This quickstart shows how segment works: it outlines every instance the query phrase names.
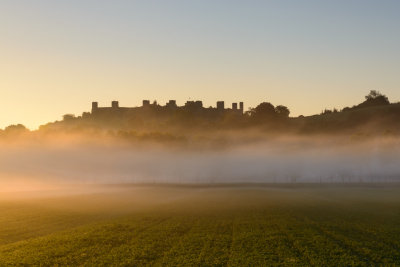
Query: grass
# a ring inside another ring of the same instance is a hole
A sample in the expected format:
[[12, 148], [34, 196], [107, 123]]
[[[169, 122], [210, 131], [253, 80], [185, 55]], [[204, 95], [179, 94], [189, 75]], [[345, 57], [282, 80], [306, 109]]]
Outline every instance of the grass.
[[136, 186], [84, 192], [73, 195], [36, 196], [17, 198], [1, 198], [0, 203], [0, 266], [25, 265], [64, 265], [77, 266], [81, 265], [166, 266], [264, 266], [277, 265], [300, 266], [349, 266], [400, 265], [400, 186], [370, 185], [337, 186], [331, 185], [308, 185], [244, 186], [186, 186]]

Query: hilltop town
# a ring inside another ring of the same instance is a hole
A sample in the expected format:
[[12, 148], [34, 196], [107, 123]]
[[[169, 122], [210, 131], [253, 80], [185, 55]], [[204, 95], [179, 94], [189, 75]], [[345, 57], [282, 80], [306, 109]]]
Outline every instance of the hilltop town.
[[[400, 103], [390, 103], [387, 97], [377, 91], [371, 91], [360, 104], [340, 109], [325, 109], [319, 115], [290, 117], [290, 111], [286, 106], [280, 105], [275, 106], [268, 102], [262, 102], [254, 108], [244, 109], [244, 102], [236, 102], [226, 107], [224, 101], [218, 101], [214, 107], [204, 107], [203, 101], [187, 101], [183, 106], [179, 106], [175, 100], [170, 100], [164, 105], [160, 105], [155, 101], [143, 100], [141, 106], [133, 107], [121, 107], [118, 101], [112, 101], [110, 106], [106, 107], [99, 106], [98, 102], [92, 102], [90, 112], [83, 112], [81, 116], [70, 114], [64, 115], [62, 120], [49, 123], [41, 126], [37, 132], [44, 133], [54, 133], [58, 132], [69, 133], [102, 132], [107, 134], [129, 136], [133, 135], [168, 136], [192, 136], [200, 134], [213, 135], [216, 131], [220, 133], [226, 130], [243, 133], [256, 130], [264, 135], [273, 134], [318, 134], [373, 135], [400, 135]], [[0, 135], [10, 135], [28, 130], [22, 125], [11, 125], [4, 130], [0, 130]]]

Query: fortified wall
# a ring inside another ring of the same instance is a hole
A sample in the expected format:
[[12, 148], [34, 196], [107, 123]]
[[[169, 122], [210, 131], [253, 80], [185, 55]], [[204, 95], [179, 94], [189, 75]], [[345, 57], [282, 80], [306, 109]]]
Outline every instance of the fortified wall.
[[91, 114], [95, 116], [104, 115], [131, 114], [149, 113], [153, 113], [172, 114], [178, 112], [188, 112], [199, 115], [213, 115], [218, 116], [226, 114], [239, 115], [243, 115], [244, 107], [243, 102], [236, 103], [232, 103], [231, 108], [225, 108], [225, 101], [219, 101], [216, 103], [216, 107], [204, 107], [202, 101], [187, 101], [184, 106], [179, 106], [176, 104], [176, 100], [170, 100], [163, 106], [156, 103], [152, 103], [148, 100], [142, 100], [142, 106], [136, 107], [120, 107], [118, 101], [111, 101], [111, 107], [99, 107], [98, 102], [92, 102], [92, 107]]

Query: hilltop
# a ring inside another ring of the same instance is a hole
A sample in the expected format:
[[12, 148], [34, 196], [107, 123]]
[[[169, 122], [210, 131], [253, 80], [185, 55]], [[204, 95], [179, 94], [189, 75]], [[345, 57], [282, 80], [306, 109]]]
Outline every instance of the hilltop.
[[325, 111], [320, 114], [304, 117], [293, 118], [292, 120], [298, 129], [304, 133], [347, 133], [371, 135], [376, 134], [383, 134], [396, 135], [400, 134], [400, 103], [394, 103], [385, 105], [371, 106], [359, 108], [350, 108], [335, 112], [331, 111]]
[[[371, 91], [360, 104], [341, 109], [325, 110], [319, 114], [307, 116], [290, 117], [290, 110], [286, 106], [280, 105], [275, 106], [268, 102], [262, 102], [256, 107], [244, 111], [244, 102], [232, 103], [232, 107], [226, 108], [224, 101], [218, 101], [215, 107], [204, 107], [202, 101], [188, 101], [182, 106], [178, 106], [175, 100], [170, 100], [165, 106], [144, 99], [142, 106], [138, 107], [120, 107], [118, 101], [112, 101], [111, 107], [99, 107], [97, 102], [93, 102], [91, 112], [85, 112], [80, 116], [69, 114], [64, 115], [62, 120], [42, 125], [35, 133], [49, 135], [59, 133], [79, 133], [99, 134], [126, 139], [142, 140], [179, 141], [195, 138], [218, 138], [228, 133], [243, 134], [254, 132], [266, 136], [288, 134], [304, 135], [315, 134], [325, 134], [360, 136], [380, 136], [385, 135], [396, 136], [400, 134], [400, 103], [390, 103], [386, 96], [377, 91]], [[0, 132], [2, 136], [16, 135], [30, 132], [22, 125], [12, 125]]]

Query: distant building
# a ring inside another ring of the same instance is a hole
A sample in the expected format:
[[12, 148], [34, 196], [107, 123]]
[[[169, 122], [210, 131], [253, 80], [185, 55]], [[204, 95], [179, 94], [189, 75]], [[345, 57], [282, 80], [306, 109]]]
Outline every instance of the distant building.
[[117, 101], [112, 101], [112, 108], [113, 108], [115, 109], [119, 107], [119, 102]]
[[111, 101], [111, 107], [99, 107], [98, 102], [92, 102], [92, 108], [91, 115], [113, 115], [117, 114], [122, 117], [124, 114], [135, 115], [139, 116], [142, 114], [150, 114], [147, 112], [158, 112], [158, 114], [168, 115], [168, 112], [171, 112], [171, 108], [178, 111], [181, 110], [185, 110], [190, 112], [194, 112], [195, 115], [202, 114], [207, 114], [207, 116], [211, 116], [215, 113], [215, 116], [220, 116], [225, 113], [233, 113], [239, 115], [243, 115], [243, 102], [239, 102], [239, 110], [237, 103], [232, 103], [232, 108], [225, 109], [225, 105], [224, 101], [219, 101], [216, 103], [216, 107], [204, 108], [203, 106], [203, 102], [198, 100], [196, 101], [187, 101], [184, 106], [179, 106], [176, 104], [176, 100], [169, 100], [164, 107], [156, 104], [151, 104], [149, 100], [142, 100], [142, 107], [120, 107], [118, 101]]
[[92, 102], [92, 113], [95, 113], [97, 111], [98, 107], [98, 102]]
[[191, 109], [199, 109], [203, 108], [203, 106], [202, 101], [188, 101], [186, 102], [184, 107]]
[[173, 108], [177, 107], [176, 102], [176, 100], [169, 100], [169, 101], [166, 105], [166, 107], [170, 107], [171, 108], [172, 107]]

